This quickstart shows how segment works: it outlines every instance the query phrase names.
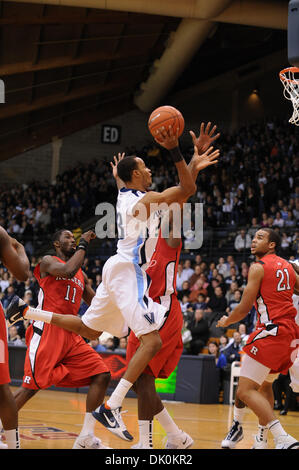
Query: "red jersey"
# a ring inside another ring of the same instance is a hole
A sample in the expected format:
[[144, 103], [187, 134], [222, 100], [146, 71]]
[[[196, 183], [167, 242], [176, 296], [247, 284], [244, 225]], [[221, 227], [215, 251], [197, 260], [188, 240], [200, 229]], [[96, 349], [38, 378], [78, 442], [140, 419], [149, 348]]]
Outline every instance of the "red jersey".
[[159, 301], [160, 297], [169, 296], [173, 294], [177, 295], [176, 284], [177, 271], [182, 244], [182, 241], [177, 248], [171, 248], [161, 235], [161, 229], [160, 231], [155, 250], [151, 259], [149, 266], [146, 271], [151, 279], [149, 290], [149, 296], [155, 301]]
[[[180, 304], [177, 298], [176, 283], [177, 270], [181, 249], [182, 243], [176, 248], [170, 248], [162, 236], [160, 231], [156, 247], [151, 259], [150, 265], [146, 271], [151, 280], [149, 288], [149, 296], [155, 301], [167, 307], [166, 319], [163, 325], [159, 330], [159, 334], [162, 341], [162, 347], [156, 355], [151, 360], [143, 372], [155, 377], [166, 378], [174, 371], [180, 359], [183, 349], [182, 337], [181, 332], [183, 324], [183, 317]], [[140, 346], [140, 342], [131, 330], [128, 342], [126, 356], [128, 363]]]
[[[40, 268], [40, 263], [34, 268], [34, 275], [38, 282], [40, 287], [38, 298], [38, 308], [62, 314], [70, 314], [77, 315], [80, 307], [81, 301], [85, 286], [85, 283], [81, 267], [72, 279], [63, 278], [58, 276], [48, 275], [44, 277], [41, 277]], [[54, 257], [61, 263], [65, 264], [65, 262], [56, 256]]]
[[264, 275], [257, 298], [255, 303], [255, 307], [258, 315], [258, 319], [256, 327], [258, 327], [262, 324], [266, 324], [270, 322], [279, 323], [286, 320], [290, 320], [294, 321], [297, 313], [293, 303], [294, 286], [296, 281], [296, 276], [293, 268], [290, 263], [274, 254], [270, 254], [263, 257], [259, 262], [263, 267], [264, 271]]

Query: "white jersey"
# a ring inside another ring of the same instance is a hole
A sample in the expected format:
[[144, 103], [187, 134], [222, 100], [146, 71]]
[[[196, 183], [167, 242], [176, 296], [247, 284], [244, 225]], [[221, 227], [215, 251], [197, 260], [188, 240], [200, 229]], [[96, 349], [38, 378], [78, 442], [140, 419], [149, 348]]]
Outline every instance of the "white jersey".
[[144, 197], [145, 193], [132, 189], [123, 188], [119, 191], [117, 203], [117, 216], [119, 241], [117, 247], [117, 254], [109, 258], [103, 267], [102, 282], [98, 287], [89, 307], [82, 317], [82, 322], [88, 327], [97, 331], [105, 331], [119, 338], [128, 335], [128, 328], [132, 330], [138, 338], [162, 327], [167, 317], [167, 307], [153, 301], [148, 295], [148, 290], [150, 278], [145, 271], [150, 261], [157, 242], [161, 209], [152, 214], [148, 221], [142, 222], [132, 216], [133, 207]]
[[132, 212], [135, 205], [143, 198], [146, 193], [141, 191], [126, 188], [122, 188], [119, 192], [116, 206], [117, 214], [117, 218], [118, 236], [119, 240], [117, 246], [117, 254], [127, 260], [139, 265], [145, 271], [147, 268], [156, 246], [161, 219], [161, 211], [154, 212], [147, 221], [143, 222], [133, 217]]

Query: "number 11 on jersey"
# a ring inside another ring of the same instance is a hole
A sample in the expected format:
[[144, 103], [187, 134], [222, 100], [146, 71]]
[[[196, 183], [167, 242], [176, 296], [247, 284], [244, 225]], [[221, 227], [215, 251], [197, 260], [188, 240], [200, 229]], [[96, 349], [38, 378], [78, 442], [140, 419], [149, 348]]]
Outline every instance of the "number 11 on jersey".
[[68, 284], [67, 289], [66, 295], [64, 299], [64, 300], [69, 301], [71, 298], [71, 302], [74, 303], [75, 303], [76, 292], [76, 288], [74, 287], [73, 286], [73, 291], [71, 294], [71, 286], [69, 285]]

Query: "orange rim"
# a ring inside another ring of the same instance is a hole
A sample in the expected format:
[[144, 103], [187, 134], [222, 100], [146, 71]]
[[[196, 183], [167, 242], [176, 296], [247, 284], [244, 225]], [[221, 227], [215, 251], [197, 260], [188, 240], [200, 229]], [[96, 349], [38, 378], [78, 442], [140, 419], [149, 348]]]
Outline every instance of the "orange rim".
[[291, 79], [286, 77], [285, 74], [289, 72], [295, 73], [299, 73], [299, 68], [297, 67], [289, 67], [280, 71], [279, 75], [281, 80], [286, 81], [292, 83], [298, 83], [299, 79], [299, 78], [296, 80]]

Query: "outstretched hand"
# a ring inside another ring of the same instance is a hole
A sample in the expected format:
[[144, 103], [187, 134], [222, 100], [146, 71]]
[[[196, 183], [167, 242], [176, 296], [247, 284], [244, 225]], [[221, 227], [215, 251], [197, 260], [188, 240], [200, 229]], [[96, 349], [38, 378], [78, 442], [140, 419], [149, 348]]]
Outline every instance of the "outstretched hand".
[[218, 158], [220, 154], [220, 152], [218, 149], [213, 151], [213, 147], [209, 147], [203, 154], [199, 154], [198, 149], [195, 145], [194, 147], [194, 153], [191, 161], [194, 166], [195, 170], [198, 172], [206, 168], [207, 167], [218, 163]]
[[227, 322], [228, 316], [223, 315], [218, 321], [216, 325], [217, 328], [222, 327], [226, 327], [228, 326], [226, 322]]
[[191, 130], [189, 132], [192, 138], [193, 144], [193, 145], [197, 147], [199, 154], [205, 152], [211, 145], [215, 140], [219, 138], [220, 134], [220, 133], [215, 134], [214, 136], [217, 126], [215, 125], [213, 126], [211, 130], [210, 131], [211, 123], [212, 122], [208, 122], [205, 129], [205, 124], [201, 123], [200, 129], [200, 133], [198, 137], [196, 137], [195, 133]]
[[113, 157], [114, 161], [115, 162], [110, 162], [110, 164], [112, 168], [113, 177], [116, 179], [118, 177], [117, 170], [117, 166], [120, 161], [125, 157], [125, 153], [118, 153], [118, 154], [117, 158], [116, 156]]

